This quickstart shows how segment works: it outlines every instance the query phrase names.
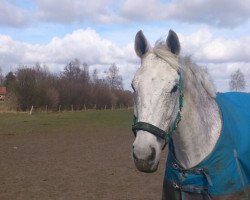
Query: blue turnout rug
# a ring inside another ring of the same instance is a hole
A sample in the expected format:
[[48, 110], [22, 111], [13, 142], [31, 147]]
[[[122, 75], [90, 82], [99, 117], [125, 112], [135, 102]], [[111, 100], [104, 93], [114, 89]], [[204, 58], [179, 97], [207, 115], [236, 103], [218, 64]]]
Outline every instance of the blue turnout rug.
[[250, 94], [234, 92], [228, 93], [218, 93], [216, 99], [221, 111], [222, 119], [223, 123], [221, 135], [214, 149], [210, 155], [194, 168], [190, 169], [184, 169], [175, 158], [173, 142], [169, 144], [169, 153], [164, 181], [163, 199], [170, 200], [178, 200], [225, 199], [249, 200], [250, 172]]

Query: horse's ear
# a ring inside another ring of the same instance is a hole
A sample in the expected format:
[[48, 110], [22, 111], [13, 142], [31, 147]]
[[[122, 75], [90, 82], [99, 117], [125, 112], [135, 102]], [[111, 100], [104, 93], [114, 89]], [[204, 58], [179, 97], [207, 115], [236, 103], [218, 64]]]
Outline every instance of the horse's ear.
[[142, 31], [140, 29], [139, 33], [138, 31], [135, 37], [135, 44], [134, 46], [136, 54], [141, 58], [142, 58], [142, 57], [149, 49], [149, 45]]
[[170, 30], [169, 29], [169, 33], [166, 41], [167, 46], [172, 53], [178, 55], [179, 55], [180, 51], [180, 44], [179, 39], [177, 35], [174, 31]]

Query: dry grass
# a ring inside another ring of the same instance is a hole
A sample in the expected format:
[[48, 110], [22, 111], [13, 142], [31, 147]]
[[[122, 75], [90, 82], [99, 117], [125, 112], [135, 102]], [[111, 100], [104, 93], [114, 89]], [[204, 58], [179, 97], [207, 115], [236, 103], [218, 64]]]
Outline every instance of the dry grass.
[[127, 130], [131, 127], [132, 117], [132, 110], [93, 110], [88, 110], [90, 111], [74, 112], [50, 113], [36, 113], [30, 116], [28, 113], [8, 112], [4, 112], [0, 113], [0, 134], [12, 134], [35, 133], [47, 133], [51, 134], [56, 133], [83, 133], [91, 130], [108, 129], [116, 129]]

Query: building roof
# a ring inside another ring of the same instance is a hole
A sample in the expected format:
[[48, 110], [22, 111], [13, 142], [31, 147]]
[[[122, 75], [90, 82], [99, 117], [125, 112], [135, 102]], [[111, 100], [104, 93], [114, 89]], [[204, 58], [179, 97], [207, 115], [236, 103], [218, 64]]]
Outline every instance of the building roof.
[[6, 87], [0, 87], [0, 95], [5, 95], [6, 93]]

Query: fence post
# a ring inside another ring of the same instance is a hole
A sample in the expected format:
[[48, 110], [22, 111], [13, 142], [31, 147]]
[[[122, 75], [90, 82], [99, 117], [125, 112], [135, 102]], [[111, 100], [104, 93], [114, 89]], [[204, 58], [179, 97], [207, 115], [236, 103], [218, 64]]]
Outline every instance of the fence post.
[[59, 105], [59, 112], [61, 112], [61, 105]]
[[71, 105], [71, 110], [73, 113], [74, 110], [73, 105]]
[[32, 115], [33, 114], [33, 110], [34, 108], [32, 104], [29, 114]]

